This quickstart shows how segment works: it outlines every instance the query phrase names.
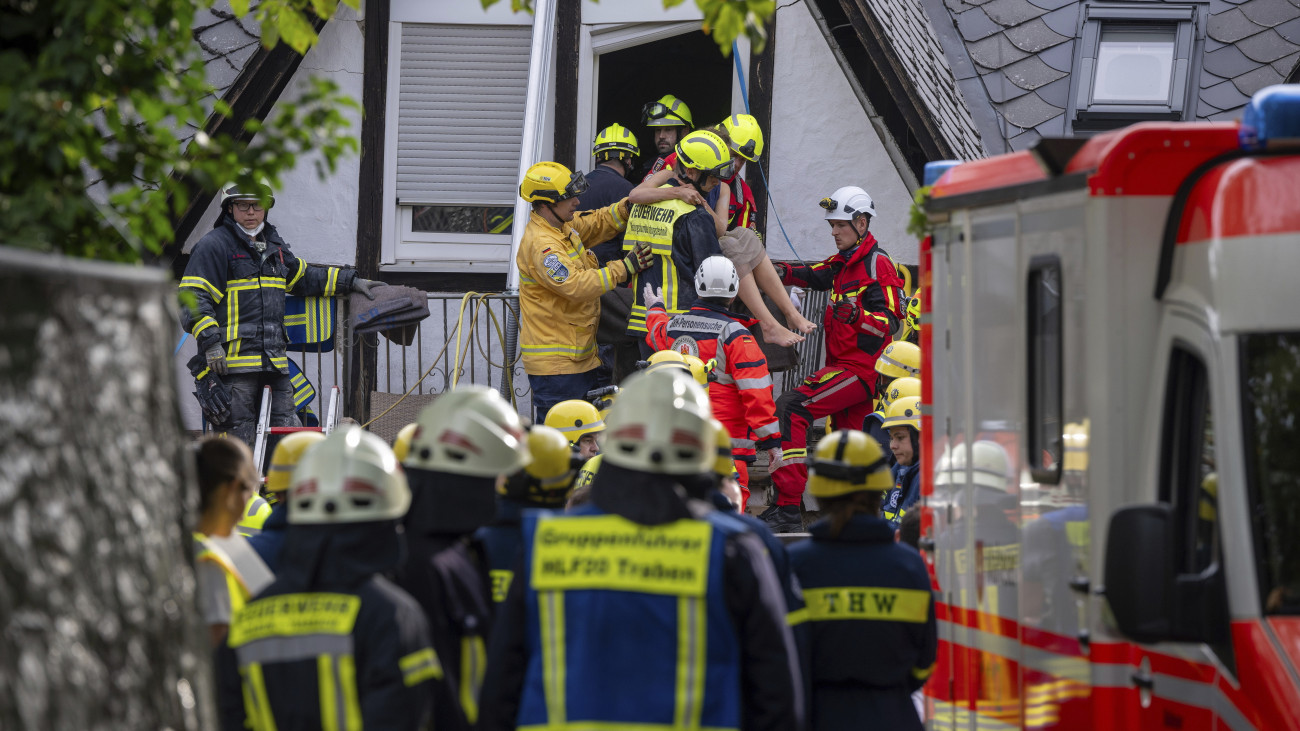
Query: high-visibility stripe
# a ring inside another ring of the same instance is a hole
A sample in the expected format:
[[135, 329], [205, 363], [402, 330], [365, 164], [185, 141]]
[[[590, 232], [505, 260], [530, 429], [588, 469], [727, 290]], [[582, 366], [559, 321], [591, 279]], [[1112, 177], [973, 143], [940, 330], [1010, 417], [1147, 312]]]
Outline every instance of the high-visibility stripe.
[[702, 712], [705, 675], [705, 657], [707, 623], [704, 600], [695, 596], [683, 596], [678, 598], [678, 662], [674, 719], [674, 728], [698, 728]]
[[606, 291], [613, 290], [614, 285], [610, 276], [607, 268], [600, 268], [598, 271], [600, 275], [602, 283], [602, 288]]
[[293, 277], [287, 282], [287, 288], [291, 289], [295, 286], [305, 273], [307, 269], [307, 263], [301, 259], [297, 259], [297, 270]]
[[888, 332], [887, 320], [875, 314], [868, 314], [860, 320], [860, 329], [870, 334], [880, 337], [884, 337]]
[[530, 284], [537, 284], [537, 281], [525, 275], [521, 271], [520, 275], [520, 279], [521, 283]]
[[926, 680], [934, 671], [936, 664], [933, 663], [928, 667], [923, 668], [917, 667], [912, 668], [912, 676], [919, 680]]
[[563, 433], [570, 433], [578, 431], [588, 431], [604, 429], [604, 423], [602, 419], [597, 421], [579, 426], [565, 427], [557, 427], [557, 430]]
[[253, 704], [254, 713], [250, 714], [250, 720], [255, 731], [276, 731], [276, 725], [271, 709], [260, 663], [254, 663], [244, 668], [244, 681], [250, 688]]
[[592, 345], [582, 348], [576, 348], [558, 345], [520, 345], [521, 353], [531, 355], [558, 354], [569, 355], [575, 357], [584, 357], [593, 354], [596, 349], [594, 342]]
[[207, 280], [201, 277], [192, 275], [190, 276], [184, 276], [180, 284], [180, 288], [189, 288], [202, 290], [208, 292], [216, 303], [220, 303], [225, 296], [225, 294]]
[[548, 722], [545, 728], [555, 728], [566, 724], [567, 718], [565, 692], [565, 646], [564, 591], [538, 591], [539, 616], [542, 636], [541, 640], [543, 683]]
[[735, 379], [735, 384], [739, 390], [751, 390], [768, 388], [772, 388], [772, 382], [770, 376], [764, 376], [761, 378], [749, 378]]
[[801, 608], [787, 613], [786, 618], [787, 625], [794, 626], [804, 623], [809, 620], [809, 614], [807, 608]]
[[733, 437], [731, 440], [731, 445], [732, 449], [751, 449], [755, 448], [755, 443], [753, 440]]
[[486, 648], [481, 635], [462, 638], [460, 689], [460, 702], [466, 717], [471, 725], [477, 722], [478, 715], [478, 700], [483, 681], [486, 662]]
[[[550, 723], [518, 726], [516, 731], [681, 731], [682, 727], [671, 724], [642, 723], [618, 721], [594, 721], [584, 720], [571, 723]], [[692, 731], [738, 731], [733, 727], [714, 727], [696, 726], [691, 727]]]
[[322, 296], [328, 297], [335, 296], [337, 288], [339, 271], [338, 267], [328, 267], [327, 282]]
[[873, 620], [923, 623], [927, 620], [931, 597], [930, 590], [907, 589], [890, 587], [831, 587], [827, 588], [804, 588], [804, 595], [811, 621], [861, 620]]
[[219, 327], [218, 322], [210, 316], [204, 316], [195, 324], [191, 332], [192, 335], [197, 339], [200, 333], [205, 330], [212, 327]]
[[399, 667], [403, 674], [404, 683], [407, 687], [411, 687], [429, 679], [441, 679], [444, 675], [442, 667], [436, 654], [432, 648], [424, 648], [399, 659]]
[[345, 728], [351, 731], [360, 731], [363, 726], [356, 676], [355, 661], [353, 655], [345, 655], [337, 658], [339, 684], [342, 690], [342, 698], [345, 722]]
[[321, 719], [321, 726], [324, 731], [338, 731], [339, 727], [337, 709], [338, 697], [338, 690], [335, 685], [332, 658], [328, 655], [318, 655], [317, 660], [319, 703], [319, 711]]
[[625, 227], [626, 222], [621, 213], [622, 201], [618, 201], [610, 205], [609, 209], [614, 221], [616, 227], [621, 229]]
[[760, 439], [778, 434], [780, 433], [779, 421], [774, 421], [770, 423], [753, 430], [754, 435]]

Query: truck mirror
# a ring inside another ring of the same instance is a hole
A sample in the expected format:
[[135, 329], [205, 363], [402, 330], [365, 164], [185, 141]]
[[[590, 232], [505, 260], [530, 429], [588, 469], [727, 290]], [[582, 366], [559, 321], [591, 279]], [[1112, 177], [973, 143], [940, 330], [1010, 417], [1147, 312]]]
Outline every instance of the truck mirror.
[[1126, 636], [1138, 642], [1178, 641], [1216, 643], [1227, 640], [1229, 623], [1225, 576], [1217, 560], [1199, 574], [1179, 574], [1175, 566], [1174, 513], [1167, 503], [1122, 508], [1112, 516], [1108, 532], [1105, 562], [1105, 594], [1119, 630]]
[[1171, 635], [1171, 597], [1174, 587], [1174, 567], [1171, 542], [1172, 514], [1170, 506], [1162, 504], [1123, 507], [1112, 516], [1109, 524], [1104, 569], [1105, 594], [1118, 628], [1125, 636], [1140, 642], [1154, 642], [1166, 639]]

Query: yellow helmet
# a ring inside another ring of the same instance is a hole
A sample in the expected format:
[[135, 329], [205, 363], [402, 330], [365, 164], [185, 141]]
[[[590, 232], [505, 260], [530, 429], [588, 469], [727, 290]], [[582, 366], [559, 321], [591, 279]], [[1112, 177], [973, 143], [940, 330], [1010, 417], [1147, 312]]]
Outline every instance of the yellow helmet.
[[689, 372], [696, 383], [707, 389], [709, 368], [702, 360], [695, 356], [669, 349], [657, 351], [648, 358], [645, 372], [650, 372], [665, 368], [680, 368]]
[[890, 405], [905, 397], [921, 397], [921, 380], [910, 376], [895, 379], [886, 387], [881, 397], [881, 408], [887, 415]]
[[917, 333], [921, 333], [921, 325], [920, 320], [922, 303], [919, 292], [911, 297], [907, 304], [905, 316], [908, 326]]
[[602, 456], [598, 454], [592, 457], [585, 462], [580, 469], [573, 486], [575, 490], [590, 486], [601, 464]]
[[920, 348], [915, 344], [904, 341], [896, 341], [890, 343], [876, 361], [875, 366], [876, 371], [890, 378], [913, 377], [920, 377], [921, 357]]
[[693, 128], [693, 120], [690, 110], [684, 102], [669, 93], [663, 96], [658, 101], [645, 104], [642, 111], [642, 123], [648, 127], [669, 127], [678, 126]]
[[677, 160], [685, 167], [698, 170], [721, 179], [727, 179], [733, 176], [734, 164], [729, 148], [719, 135], [707, 130], [698, 130], [687, 135], [676, 145]]
[[273, 452], [266, 480], [266, 489], [270, 492], [279, 493], [288, 490], [290, 486], [290, 478], [294, 469], [307, 449], [325, 439], [325, 435], [317, 431], [300, 431], [287, 434], [278, 442]]
[[563, 434], [570, 443], [576, 445], [581, 438], [588, 434], [597, 434], [603, 431], [605, 427], [602, 417], [594, 405], [586, 401], [575, 399], [559, 402], [549, 410], [544, 419], [545, 426], [552, 428]]
[[922, 429], [920, 419], [921, 413], [921, 400], [919, 396], [909, 396], [893, 401], [886, 411], [882, 426], [887, 430], [893, 427], [902, 426], [909, 426], [918, 431]]
[[593, 145], [592, 152], [597, 161], [612, 159], [632, 158], [639, 155], [639, 149], [637, 139], [631, 131], [616, 123], [601, 130], [596, 137]]
[[587, 182], [581, 172], [573, 172], [558, 162], [543, 161], [532, 165], [526, 172], [523, 180], [520, 185], [520, 196], [525, 200], [531, 202], [545, 202], [556, 203], [583, 194], [587, 189]]
[[714, 466], [714, 473], [721, 477], [729, 477], [737, 473], [732, 453], [731, 435], [725, 426], [715, 418], [711, 421], [715, 430], [717, 451]]
[[764, 145], [763, 133], [756, 118], [748, 114], [731, 115], [723, 121], [722, 125], [727, 132], [731, 139], [731, 148], [736, 154], [749, 161], [753, 162], [758, 160], [762, 153]]
[[245, 537], [251, 537], [260, 533], [272, 509], [267, 500], [255, 493], [246, 504], [241, 518], [236, 525], [237, 532]]
[[816, 498], [837, 497], [864, 490], [886, 491], [894, 486], [884, 455], [876, 440], [863, 432], [855, 430], [840, 430], [829, 433], [818, 443], [809, 467], [808, 491]]
[[418, 423], [412, 423], [403, 427], [396, 436], [393, 445], [393, 450], [399, 462], [404, 462], [409, 452], [411, 442], [418, 428]]
[[1086, 472], [1088, 464], [1089, 419], [1084, 419], [1083, 423], [1067, 423], [1063, 430], [1064, 453], [1062, 466], [1065, 472]]
[[576, 475], [572, 452], [567, 438], [557, 429], [543, 425], [534, 425], [528, 429], [526, 440], [532, 461], [521, 470], [509, 476], [499, 489], [499, 493], [515, 499], [549, 507], [562, 505]]

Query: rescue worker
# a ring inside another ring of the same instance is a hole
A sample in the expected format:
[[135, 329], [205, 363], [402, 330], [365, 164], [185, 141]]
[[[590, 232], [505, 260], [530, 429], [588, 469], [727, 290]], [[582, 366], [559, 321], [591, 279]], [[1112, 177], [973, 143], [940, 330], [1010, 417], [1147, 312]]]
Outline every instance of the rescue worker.
[[658, 101], [647, 103], [642, 110], [642, 123], [650, 131], [657, 158], [647, 165], [640, 178], [644, 180], [665, 167], [665, 158], [673, 152], [676, 146], [693, 128], [693, 118], [688, 106], [675, 96], [670, 94], [662, 96]]
[[218, 432], [227, 432], [251, 445], [263, 386], [271, 386], [271, 427], [300, 426], [286, 351], [287, 341], [284, 325], [285, 294], [332, 297], [357, 291], [374, 300], [373, 289], [385, 283], [359, 278], [354, 270], [310, 265], [293, 254], [274, 226], [265, 221], [275, 198], [268, 186], [242, 187], [231, 184], [221, 191], [221, 212], [213, 228], [195, 244], [179, 288], [195, 296], [195, 308], [181, 307], [181, 325], [195, 338], [199, 353], [187, 364], [199, 387], [200, 404]]
[[278, 567], [288, 525], [288, 503], [286, 498], [293, 470], [309, 448], [325, 439], [325, 435], [318, 431], [301, 431], [285, 435], [275, 446], [265, 483], [265, 489], [275, 500], [269, 511], [259, 534], [250, 538], [248, 542], [270, 569], [275, 572]]
[[921, 354], [919, 346], [909, 342], [900, 340], [888, 344], [875, 361], [874, 368], [877, 373], [885, 379], [894, 379], [908, 377], [919, 378], [921, 367]]
[[[653, 262], [646, 270], [632, 277], [631, 286], [635, 298], [626, 328], [630, 336], [643, 339], [647, 332], [646, 318], [647, 312], [642, 289], [647, 283], [663, 297], [667, 314], [674, 315], [687, 311], [696, 298], [693, 285], [693, 274], [708, 256], [722, 255], [712, 215], [707, 208], [674, 199], [649, 204], [638, 204], [632, 207], [624, 248], [630, 250], [643, 244], [651, 246]], [[669, 181], [668, 186], [675, 186], [678, 180], [689, 183], [703, 196], [718, 185], [720, 180], [731, 175], [733, 162], [727, 144], [713, 132], [702, 130], [688, 134], [676, 147], [675, 179]], [[644, 357], [653, 350], [646, 343], [639, 343]]]
[[521, 418], [494, 389], [464, 384], [444, 393], [422, 411], [405, 465], [412, 492], [412, 504], [405, 520], [409, 556], [398, 574], [398, 583], [416, 598], [428, 619], [434, 650], [442, 661], [453, 703], [435, 702], [433, 727], [440, 729], [468, 729], [475, 725], [493, 608], [487, 566], [480, 543], [472, 538], [477, 530], [493, 521], [496, 510], [496, 485], [499, 478], [515, 472], [530, 463]]
[[920, 461], [922, 456], [920, 448], [921, 408], [919, 396], [909, 396], [893, 401], [887, 411], [883, 425], [890, 437], [890, 447], [897, 465], [891, 470], [895, 485], [886, 494], [882, 503], [883, 517], [897, 528], [906, 512], [920, 499]]
[[776, 502], [762, 515], [777, 532], [801, 531], [800, 504], [807, 477], [806, 459], [808, 427], [817, 417], [830, 416], [834, 424], [859, 426], [872, 409], [877, 390], [876, 360], [889, 343], [902, 315], [901, 282], [894, 264], [869, 232], [870, 220], [877, 214], [873, 201], [863, 189], [847, 185], [821, 201], [838, 252], [822, 262], [808, 266], [779, 263], [778, 270], [784, 283], [815, 290], [831, 290], [824, 317], [826, 366], [807, 376], [800, 386], [783, 394], [776, 404], [783, 436], [781, 464], [771, 471], [778, 494]]
[[[622, 125], [615, 123], [599, 131], [593, 143], [592, 152], [597, 166], [584, 176], [589, 187], [581, 196], [578, 211], [599, 210], [626, 199], [634, 186], [629, 177], [633, 170], [634, 163], [640, 152], [636, 136]], [[601, 267], [622, 257], [623, 236], [621, 232], [608, 240], [591, 248]]]
[[524, 366], [533, 391], [534, 421], [540, 422], [553, 405], [568, 399], [580, 399], [597, 386], [596, 369], [601, 365], [596, 350], [595, 333], [600, 311], [599, 297], [651, 264], [649, 244], [632, 245], [624, 258], [599, 268], [596, 256], [587, 250], [624, 230], [629, 209], [625, 198], [601, 210], [574, 215], [581, 194], [588, 188], [584, 176], [554, 162], [540, 162], [530, 167], [520, 186], [520, 196], [532, 203], [533, 210], [516, 258], [520, 276], [520, 346]]
[[602, 455], [598, 454], [585, 462], [579, 470], [572, 489], [565, 503], [565, 510], [570, 511], [588, 502], [590, 498], [591, 485], [602, 461]]
[[245, 506], [241, 517], [236, 527], [238, 533], [246, 538], [251, 538], [261, 533], [264, 525], [271, 512], [271, 506], [268, 500], [255, 491]]
[[[890, 436], [883, 424], [886, 413], [891, 403], [905, 397], [921, 395], [921, 383], [919, 379], [909, 376], [894, 379], [881, 390], [876, 409], [865, 417], [862, 430], [875, 439], [880, 446], [892, 471], [897, 462], [890, 445]], [[877, 371], [882, 361], [877, 359]]]
[[209, 636], [214, 649], [225, 640], [232, 613], [273, 581], [273, 573], [249, 546], [247, 540], [234, 530], [249, 496], [255, 489], [258, 479], [251, 452], [241, 441], [211, 435], [198, 443], [196, 456], [200, 503], [200, 515], [193, 535], [196, 561], [197, 602], [200, 615], [209, 628]]
[[605, 428], [602, 418], [594, 405], [584, 400], [575, 399], [562, 402], [554, 406], [546, 414], [545, 425], [557, 430], [564, 435], [577, 455], [584, 461], [593, 457], [600, 453], [598, 438]]
[[412, 499], [399, 462], [383, 440], [354, 426], [338, 430], [308, 450], [293, 473], [289, 499], [292, 504], [280, 575], [259, 597], [234, 615], [229, 643], [243, 688], [222, 684], [222, 710], [235, 709], [235, 716], [222, 717], [225, 729], [245, 728], [239, 713], [241, 694], [249, 728], [259, 730], [362, 728], [419, 729], [425, 725], [444, 668], [431, 646], [426, 621], [414, 599], [383, 576], [397, 568], [404, 549], [399, 523]]
[[772, 450], [780, 449], [781, 434], [772, 394], [772, 383], [763, 352], [748, 329], [756, 322], [728, 310], [738, 293], [739, 280], [735, 266], [725, 256], [713, 256], [705, 260], [695, 274], [694, 287], [699, 298], [688, 312], [668, 318], [658, 292], [646, 291], [643, 296], [649, 307], [647, 321], [650, 331], [646, 341], [655, 349], [670, 349], [704, 360], [717, 360], [708, 394], [713, 413], [732, 435], [732, 451], [743, 497], [740, 510], [745, 510], [749, 496], [748, 465], [756, 461], [757, 450], [769, 452], [769, 466], [780, 459]]
[[814, 731], [858, 730], [868, 723], [875, 729], [923, 729], [910, 696], [932, 674], [937, 656], [937, 626], [930, 581], [924, 561], [913, 548], [896, 542], [894, 527], [880, 516], [882, 494], [892, 485], [883, 455], [872, 438], [857, 430], [841, 430], [826, 435], [818, 444], [812, 460], [808, 490], [818, 499], [824, 518], [810, 526], [811, 540], [790, 545], [789, 557], [807, 603], [806, 617], [811, 635], [811, 669], [810, 728]]
[[528, 429], [528, 449], [531, 460], [528, 465], [508, 477], [498, 489], [497, 510], [493, 523], [480, 529], [476, 535], [485, 552], [494, 604], [502, 603], [512, 582], [516, 566], [522, 557], [522, 518], [525, 508], [563, 509], [581, 463], [570, 448], [569, 440], [556, 429], [543, 425], [534, 425]]
[[802, 705], [791, 637], [777, 580], [759, 539], [717, 510], [694, 510], [683, 487], [709, 481], [716, 450], [707, 400], [701, 388], [678, 369], [663, 369], [630, 377], [610, 415], [601, 467], [592, 484], [592, 501], [568, 514], [526, 513], [524, 519], [525, 559], [502, 608], [494, 634], [479, 729], [657, 727], [666, 728], [796, 729], [802, 726]]

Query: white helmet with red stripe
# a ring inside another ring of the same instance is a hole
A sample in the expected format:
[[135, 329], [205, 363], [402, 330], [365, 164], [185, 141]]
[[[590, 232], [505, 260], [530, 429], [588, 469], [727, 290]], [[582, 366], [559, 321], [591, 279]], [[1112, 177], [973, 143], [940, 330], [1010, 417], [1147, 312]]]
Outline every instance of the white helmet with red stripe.
[[476, 385], [457, 386], [441, 395], [421, 412], [405, 463], [406, 467], [474, 477], [492, 477], [511, 474], [528, 465], [530, 460], [522, 422], [517, 412], [493, 389]]
[[715, 436], [708, 396], [685, 368], [665, 368], [637, 374], [627, 380], [607, 418], [602, 452], [605, 461], [623, 468], [648, 473], [672, 475], [697, 475], [711, 471], [715, 457]]
[[291, 480], [289, 522], [293, 524], [346, 524], [396, 519], [405, 515], [412, 499], [404, 472], [392, 450], [382, 438], [356, 427], [348, 427], [336, 431], [309, 448], [297, 464]]

